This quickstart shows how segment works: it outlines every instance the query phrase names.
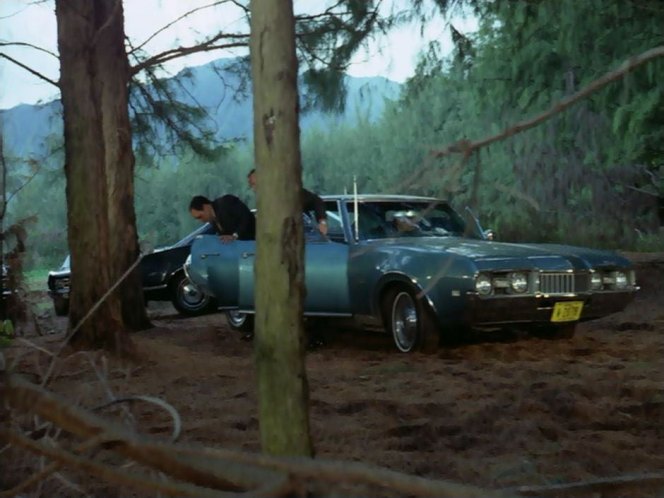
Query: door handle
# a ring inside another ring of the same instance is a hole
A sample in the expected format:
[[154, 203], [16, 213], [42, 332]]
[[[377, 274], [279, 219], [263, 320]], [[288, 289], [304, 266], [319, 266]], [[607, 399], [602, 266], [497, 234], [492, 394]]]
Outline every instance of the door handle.
[[255, 253], [251, 252], [242, 252], [241, 255], [242, 258], [245, 259], [249, 258], [250, 257], [255, 256]]
[[220, 253], [216, 252], [218, 253], [205, 253], [200, 255], [201, 260], [202, 259], [206, 259], [207, 257], [214, 256], [220, 256]]

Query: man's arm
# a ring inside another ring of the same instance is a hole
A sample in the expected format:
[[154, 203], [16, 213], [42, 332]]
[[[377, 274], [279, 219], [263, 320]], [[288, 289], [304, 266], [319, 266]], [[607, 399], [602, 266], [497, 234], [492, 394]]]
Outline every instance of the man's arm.
[[305, 189], [303, 189], [303, 210], [306, 212], [313, 210], [315, 213], [316, 220], [320, 223], [322, 221], [326, 221], [327, 218], [324, 201], [316, 194]]
[[240, 240], [255, 240], [256, 222], [254, 214], [249, 209], [239, 198], [238, 203], [236, 207], [237, 211], [237, 218], [236, 216], [237, 223], [235, 232]]
[[224, 222], [222, 224], [224, 229], [224, 233], [237, 239], [244, 240], [255, 240], [255, 218], [253, 214], [245, 204], [238, 197], [228, 194], [222, 198], [224, 203], [222, 207], [224, 213], [220, 213], [223, 217]]
[[327, 232], [327, 218], [324, 201], [318, 195], [303, 188], [302, 190], [303, 200], [303, 210], [306, 212], [313, 210], [321, 233], [326, 236]]

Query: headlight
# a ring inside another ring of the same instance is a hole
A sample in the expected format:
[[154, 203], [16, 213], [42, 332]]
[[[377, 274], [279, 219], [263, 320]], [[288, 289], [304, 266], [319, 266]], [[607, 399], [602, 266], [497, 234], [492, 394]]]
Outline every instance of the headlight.
[[484, 274], [480, 274], [476, 279], [475, 287], [478, 294], [483, 296], [488, 295], [492, 292], [492, 284], [490, 276]]
[[603, 281], [601, 273], [595, 271], [591, 273], [591, 277], [590, 284], [591, 290], [600, 290], [602, 289]]
[[527, 291], [528, 287], [528, 280], [526, 274], [518, 272], [514, 272], [509, 274], [508, 279], [509, 277], [510, 286], [513, 292], [518, 293], [523, 293]]
[[628, 283], [628, 279], [626, 273], [621, 271], [615, 271], [613, 277], [614, 275], [614, 284], [616, 289], [624, 289], [627, 287]]

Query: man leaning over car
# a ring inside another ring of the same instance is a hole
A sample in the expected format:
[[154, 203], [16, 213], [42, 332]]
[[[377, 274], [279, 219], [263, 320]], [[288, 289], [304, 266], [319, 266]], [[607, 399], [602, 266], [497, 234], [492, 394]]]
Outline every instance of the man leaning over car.
[[255, 240], [256, 221], [254, 215], [244, 203], [236, 196], [228, 194], [211, 201], [203, 195], [193, 196], [189, 206], [190, 214], [197, 220], [210, 223], [215, 226], [222, 242], [226, 243], [236, 240]]

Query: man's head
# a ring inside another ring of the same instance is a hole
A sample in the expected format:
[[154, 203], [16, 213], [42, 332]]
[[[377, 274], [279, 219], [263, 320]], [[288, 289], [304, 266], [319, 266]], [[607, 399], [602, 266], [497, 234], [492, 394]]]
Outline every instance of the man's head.
[[249, 188], [255, 191], [256, 191], [256, 169], [254, 168], [248, 173], [247, 177]]
[[191, 215], [196, 219], [202, 222], [211, 222], [215, 217], [214, 209], [210, 200], [204, 196], [198, 195], [193, 197], [190, 203], [189, 208]]

